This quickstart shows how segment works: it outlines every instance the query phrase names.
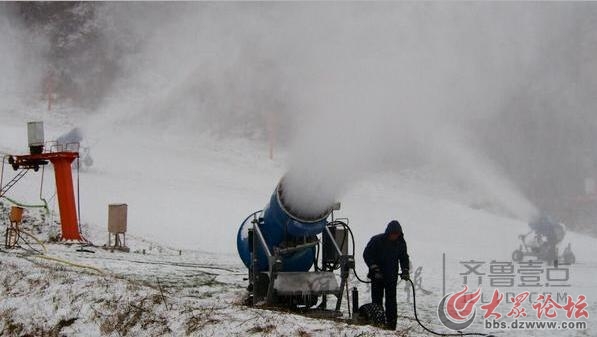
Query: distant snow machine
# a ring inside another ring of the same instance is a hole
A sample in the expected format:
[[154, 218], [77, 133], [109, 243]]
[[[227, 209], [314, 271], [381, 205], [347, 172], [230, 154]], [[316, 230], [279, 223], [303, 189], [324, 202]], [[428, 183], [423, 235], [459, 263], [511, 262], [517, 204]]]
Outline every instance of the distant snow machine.
[[90, 146], [80, 146], [83, 141], [83, 134], [80, 128], [76, 127], [68, 132], [58, 137], [55, 141], [51, 146], [56, 151], [79, 152], [79, 168], [83, 169], [87, 169], [93, 165], [93, 160], [90, 154]]
[[88, 147], [81, 147], [80, 158], [80, 168], [83, 169], [87, 169], [92, 166], [94, 162], [90, 154], [90, 148]]
[[59, 147], [59, 150], [64, 151], [72, 150], [72, 147], [77, 147], [82, 142], [83, 138], [82, 132], [80, 128], [76, 127], [68, 132], [60, 136], [56, 140], [56, 147]]
[[521, 243], [520, 247], [512, 253], [512, 257], [513, 261], [518, 262], [522, 261], [527, 256], [533, 256], [540, 260], [556, 263], [573, 264], [576, 262], [575, 257], [571, 249], [571, 245], [569, 242], [561, 255], [558, 255], [558, 249], [557, 245], [562, 241], [565, 235], [565, 230], [563, 225], [556, 222], [546, 216], [542, 216], [528, 224], [531, 229], [529, 233], [519, 236]]

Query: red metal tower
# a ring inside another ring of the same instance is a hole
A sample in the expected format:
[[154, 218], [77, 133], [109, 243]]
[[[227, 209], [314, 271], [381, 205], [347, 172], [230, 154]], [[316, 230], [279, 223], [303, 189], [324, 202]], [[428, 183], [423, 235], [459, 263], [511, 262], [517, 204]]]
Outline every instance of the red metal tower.
[[[62, 145], [56, 148], [57, 151], [44, 152], [43, 122], [29, 122], [28, 127], [30, 154], [26, 155], [8, 155], [8, 162], [15, 171], [20, 169], [20, 172], [10, 181], [5, 185], [0, 184], [0, 196], [2, 196], [22, 178], [29, 170], [38, 171], [41, 166], [51, 163], [54, 167], [56, 187], [56, 191], [58, 199], [62, 233], [61, 234], [61, 240], [87, 241], [81, 236], [77, 216], [77, 211], [73, 184], [72, 169], [71, 165], [73, 161], [79, 157], [78, 148], [78, 143]], [[68, 151], [68, 145], [75, 145], [76, 151]]]
[[78, 152], [52, 152], [45, 153], [15, 156], [9, 157], [9, 162], [15, 170], [22, 169], [32, 169], [36, 172], [40, 165], [44, 165], [51, 162], [54, 167], [56, 186], [62, 230], [61, 240], [69, 240], [84, 241], [80, 234], [78, 223], [71, 164], [79, 156]]

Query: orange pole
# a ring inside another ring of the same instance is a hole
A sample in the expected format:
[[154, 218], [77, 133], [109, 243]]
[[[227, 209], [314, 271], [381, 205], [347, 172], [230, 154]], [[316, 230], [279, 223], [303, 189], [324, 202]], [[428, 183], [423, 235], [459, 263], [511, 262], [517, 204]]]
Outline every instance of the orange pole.
[[61, 240], [70, 240], [83, 241], [80, 235], [78, 223], [72, 175], [72, 169], [71, 164], [78, 154], [74, 152], [56, 153], [50, 160], [54, 167], [57, 192], [60, 213], [62, 233]]

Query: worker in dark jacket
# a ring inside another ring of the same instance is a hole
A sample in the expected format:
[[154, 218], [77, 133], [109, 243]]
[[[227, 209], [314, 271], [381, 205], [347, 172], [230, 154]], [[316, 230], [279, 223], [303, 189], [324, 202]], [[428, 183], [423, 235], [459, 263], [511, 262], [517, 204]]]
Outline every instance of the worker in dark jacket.
[[398, 221], [392, 220], [388, 225], [384, 233], [375, 236], [371, 238], [364, 251], [363, 256], [366, 263], [369, 268], [369, 272], [368, 276], [371, 280], [371, 290], [372, 302], [382, 306], [384, 294], [385, 291], [385, 303], [386, 325], [388, 329], [395, 330], [397, 321], [397, 314], [396, 291], [398, 276], [398, 263], [402, 271], [401, 278], [405, 280], [409, 280], [409, 257], [407, 253], [407, 247], [404, 237], [401, 225]]

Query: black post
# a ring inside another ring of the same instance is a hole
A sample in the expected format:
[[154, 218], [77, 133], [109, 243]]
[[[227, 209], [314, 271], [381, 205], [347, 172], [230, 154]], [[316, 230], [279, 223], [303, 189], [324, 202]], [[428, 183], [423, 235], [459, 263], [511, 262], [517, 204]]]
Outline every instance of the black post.
[[357, 313], [358, 311], [359, 306], [358, 289], [355, 287], [353, 287], [352, 292], [352, 297], [353, 313]]

